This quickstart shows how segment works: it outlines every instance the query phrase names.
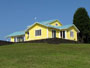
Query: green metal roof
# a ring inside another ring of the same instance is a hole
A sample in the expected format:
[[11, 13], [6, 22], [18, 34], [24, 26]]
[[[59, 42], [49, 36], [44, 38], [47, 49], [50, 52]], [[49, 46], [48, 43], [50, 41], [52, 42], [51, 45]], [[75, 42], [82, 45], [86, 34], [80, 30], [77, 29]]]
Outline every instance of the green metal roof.
[[[54, 20], [50, 20], [38, 22], [34, 22], [37, 23], [45, 25], [48, 25], [53, 22], [57, 20], [55, 18]], [[26, 27], [31, 27], [33, 25], [30, 25]]]
[[15, 32], [5, 37], [11, 37], [18, 36], [25, 35], [25, 31], [17, 31], [19, 32]]
[[45, 26], [54, 28], [61, 29], [66, 29], [74, 25], [72, 24], [68, 25], [62, 26], [58, 26], [46, 25]]
[[[37, 23], [47, 27], [50, 27], [58, 29], [66, 29], [72, 26], [73, 26], [80, 32], [77, 27], [73, 24], [66, 25], [62, 26], [54, 26], [49, 24], [57, 20], [56, 18], [55, 20], [51, 20], [39, 22], [35, 22]], [[34, 24], [29, 26], [26, 30], [26, 31], [35, 24], [34, 22]]]
[[74, 25], [72, 24], [61, 26], [54, 26], [49, 24], [53, 22], [57, 20], [55, 18], [55, 20], [51, 20], [40, 22], [36, 22], [43, 25], [49, 27], [60, 29], [66, 29], [72, 26]]
[[47, 25], [57, 20], [50, 20], [46, 21], [38, 22], [41, 24]]
[[74, 25], [72, 24], [68, 24], [70, 25], [65, 25], [57, 28], [61, 29], [66, 29]]

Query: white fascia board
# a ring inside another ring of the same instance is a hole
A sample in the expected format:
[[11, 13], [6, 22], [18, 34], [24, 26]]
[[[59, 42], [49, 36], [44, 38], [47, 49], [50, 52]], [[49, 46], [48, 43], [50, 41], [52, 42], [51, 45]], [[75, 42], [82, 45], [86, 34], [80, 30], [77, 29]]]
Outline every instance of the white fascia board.
[[66, 30], [73, 26], [75, 27], [75, 28], [78, 32], [79, 33], [80, 32], [78, 28], [73, 24], [73, 25], [69, 27], [64, 29], [59, 29], [62, 30]]
[[39, 24], [45, 26], [46, 27], [48, 27], [44, 25], [37, 22], [35, 23], [31, 26], [27, 28], [25, 32], [30, 28], [36, 24]]
[[73, 24], [73, 26], [77, 29], [78, 33], [80, 32], [78, 28]]

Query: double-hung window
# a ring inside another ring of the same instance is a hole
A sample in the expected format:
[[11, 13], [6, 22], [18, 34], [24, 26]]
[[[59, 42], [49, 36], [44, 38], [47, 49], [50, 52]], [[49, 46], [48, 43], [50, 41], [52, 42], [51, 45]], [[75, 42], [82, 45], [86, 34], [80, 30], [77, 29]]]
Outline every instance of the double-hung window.
[[72, 31], [70, 31], [70, 37], [74, 37], [74, 32]]
[[37, 30], [35, 30], [35, 36], [41, 36], [41, 29]]

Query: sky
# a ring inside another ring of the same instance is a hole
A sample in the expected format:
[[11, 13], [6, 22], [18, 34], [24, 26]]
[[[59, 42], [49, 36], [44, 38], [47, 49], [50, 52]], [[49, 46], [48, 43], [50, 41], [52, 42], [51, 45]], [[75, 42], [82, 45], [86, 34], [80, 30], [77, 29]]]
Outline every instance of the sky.
[[82, 7], [86, 8], [87, 11], [90, 17], [90, 0], [0, 0], [0, 40], [6, 40], [6, 38], [5, 37], [10, 34], [17, 31], [22, 31], [26, 29], [27, 27], [27, 26], [31, 25], [35, 22], [45, 21], [49, 20], [58, 19], [63, 25], [72, 24], [73, 22], [73, 18], [74, 14], [77, 9], [78, 8]]

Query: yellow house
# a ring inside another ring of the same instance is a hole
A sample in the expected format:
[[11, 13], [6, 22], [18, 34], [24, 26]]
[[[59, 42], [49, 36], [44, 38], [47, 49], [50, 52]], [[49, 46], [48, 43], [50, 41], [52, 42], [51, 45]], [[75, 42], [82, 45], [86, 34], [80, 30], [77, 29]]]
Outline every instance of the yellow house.
[[77, 33], [79, 33], [80, 32], [77, 27], [73, 24], [67, 25], [62, 25], [60, 21], [58, 20], [48, 20], [50, 21], [36, 22], [32, 25], [28, 26], [26, 30], [24, 31], [15, 32], [7, 36], [7, 37], [11, 38], [11, 42], [19, 42], [26, 41], [37, 40], [51, 38], [59, 38], [71, 40], [77, 41]]

